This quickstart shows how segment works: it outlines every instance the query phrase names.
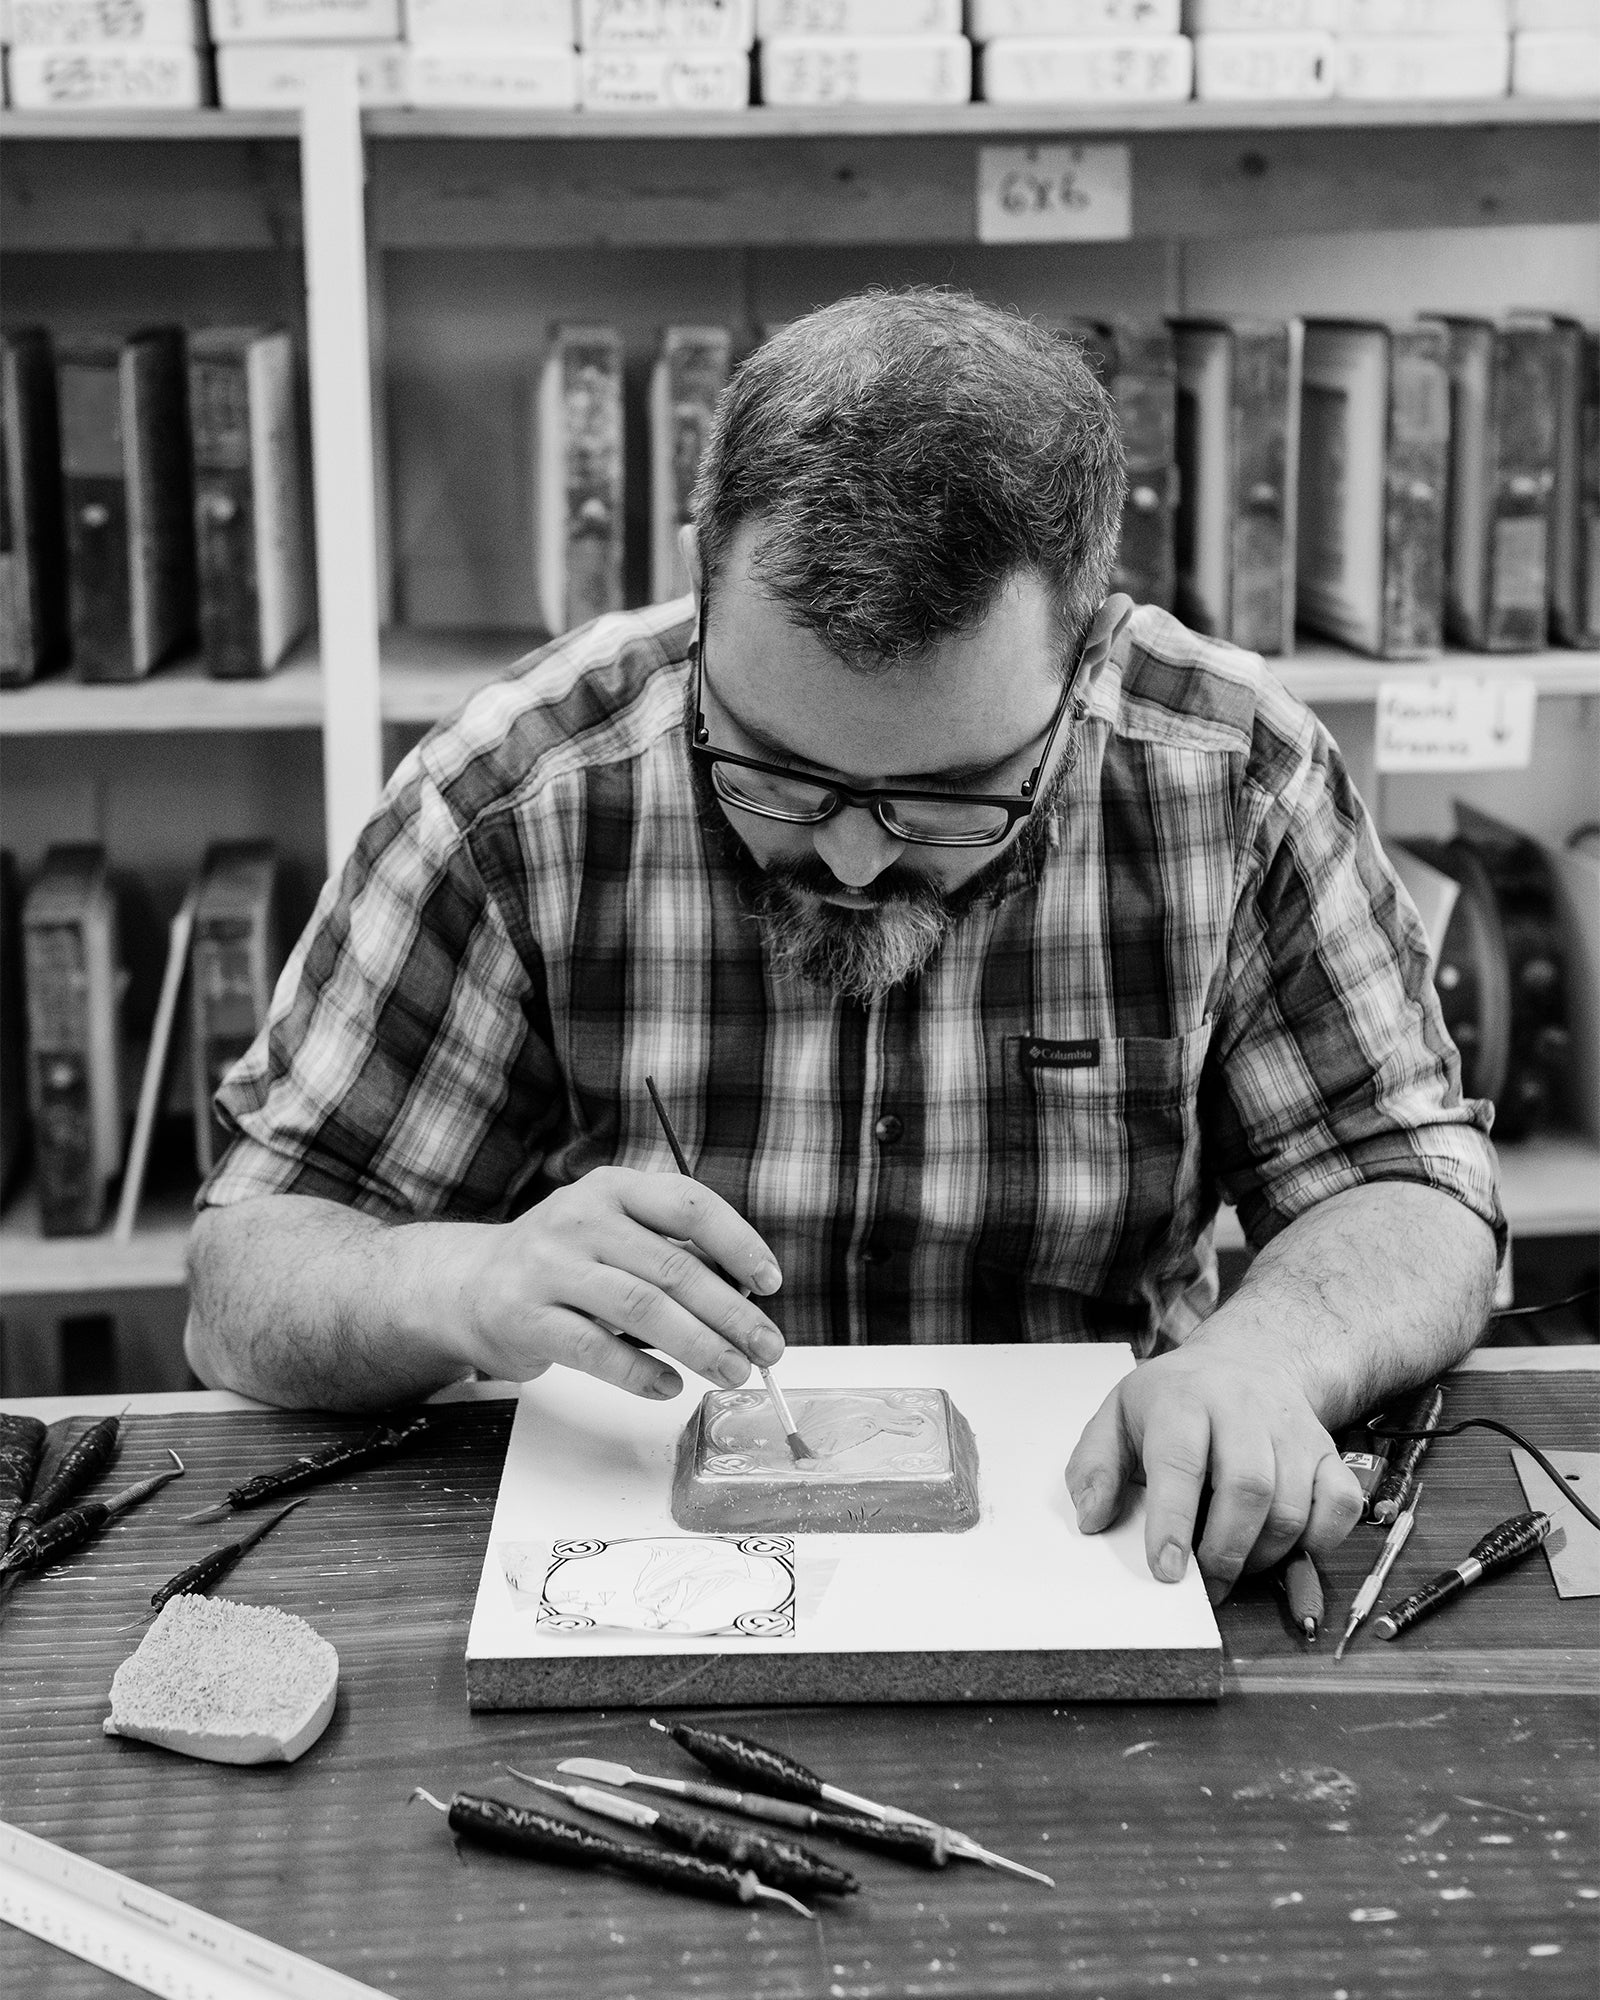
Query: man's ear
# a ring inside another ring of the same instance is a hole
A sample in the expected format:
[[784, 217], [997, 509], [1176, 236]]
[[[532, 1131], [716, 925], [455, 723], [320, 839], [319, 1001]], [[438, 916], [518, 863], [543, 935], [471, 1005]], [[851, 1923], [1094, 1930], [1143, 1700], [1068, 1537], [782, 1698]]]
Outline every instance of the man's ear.
[[1086, 674], [1097, 668], [1108, 655], [1131, 618], [1134, 608], [1133, 600], [1125, 594], [1113, 593], [1099, 608], [1086, 632], [1080, 652], [1082, 671]]
[[686, 522], [680, 526], [678, 533], [678, 548], [695, 601], [695, 611], [697, 620], [700, 612], [702, 588], [701, 566], [696, 532], [692, 523]]

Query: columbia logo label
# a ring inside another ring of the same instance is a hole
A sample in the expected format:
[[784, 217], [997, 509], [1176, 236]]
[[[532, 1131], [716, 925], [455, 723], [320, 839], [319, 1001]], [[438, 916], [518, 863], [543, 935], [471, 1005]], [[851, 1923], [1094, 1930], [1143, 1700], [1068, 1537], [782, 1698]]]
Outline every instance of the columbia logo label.
[[1065, 1069], [1098, 1067], [1100, 1063], [1100, 1043], [1095, 1039], [1056, 1041], [1028, 1038], [1021, 1043], [1024, 1066], [1031, 1068], [1056, 1068]]

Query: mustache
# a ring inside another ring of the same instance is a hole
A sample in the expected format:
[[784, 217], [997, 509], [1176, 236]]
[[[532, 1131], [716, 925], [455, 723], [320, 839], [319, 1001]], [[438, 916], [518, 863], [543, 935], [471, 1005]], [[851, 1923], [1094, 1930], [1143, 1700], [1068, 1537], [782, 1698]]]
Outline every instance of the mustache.
[[768, 880], [790, 889], [821, 897], [843, 892], [858, 895], [877, 907], [904, 905], [920, 910], [943, 909], [946, 898], [938, 885], [901, 862], [892, 863], [869, 883], [857, 889], [840, 881], [818, 855], [814, 853], [775, 859], [767, 863], [764, 872]]

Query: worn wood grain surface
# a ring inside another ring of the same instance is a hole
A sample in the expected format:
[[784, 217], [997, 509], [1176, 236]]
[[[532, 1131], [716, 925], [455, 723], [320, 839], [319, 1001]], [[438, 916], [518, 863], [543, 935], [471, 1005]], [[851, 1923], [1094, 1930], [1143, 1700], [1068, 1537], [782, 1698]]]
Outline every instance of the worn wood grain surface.
[[[0, 1815], [398, 1995], [668, 1996], [1127, 1995], [1346, 1995], [1346, 2000], [1593, 1995], [1599, 1892], [1595, 1604], [1557, 1600], [1539, 1558], [1390, 1647], [1361, 1641], [1341, 1667], [1291, 1637], [1272, 1591], [1253, 1583], [1221, 1612], [1232, 1690], [1217, 1704], [751, 1710], [734, 1722], [849, 1786], [940, 1815], [1058, 1878], [1055, 1894], [970, 1866], [924, 1875], [862, 1855], [863, 1895], [812, 1924], [676, 1900], [641, 1885], [457, 1851], [436, 1814], [405, 1804], [410, 1787], [519, 1790], [496, 1768], [502, 1759], [542, 1771], [581, 1752], [692, 1772], [637, 1713], [470, 1715], [461, 1657], [511, 1410], [493, 1403], [444, 1411], [428, 1450], [319, 1493], [236, 1571], [228, 1594], [299, 1611], [339, 1648], [340, 1700], [327, 1736], [294, 1768], [221, 1769], [102, 1735], [108, 1685], [152, 1588], [228, 1532], [177, 1521], [251, 1470], [358, 1427], [336, 1419], [274, 1414], [133, 1416], [111, 1483], [138, 1477], [172, 1442], [191, 1471], [70, 1567], [17, 1589], [0, 1623]], [[1503, 1440], [1473, 1433], [1435, 1448], [1420, 1528], [1395, 1583], [1405, 1589], [1522, 1504]], [[1553, 1446], [1592, 1446], [1600, 1420], [1597, 1377], [1478, 1376], [1453, 1386], [1449, 1415], [1494, 1411]], [[0, 1986], [70, 1999], [127, 1989], [17, 1933], [0, 1930]], [[1376, 1545], [1363, 1530], [1329, 1570], [1330, 1612], [1337, 1619]]]

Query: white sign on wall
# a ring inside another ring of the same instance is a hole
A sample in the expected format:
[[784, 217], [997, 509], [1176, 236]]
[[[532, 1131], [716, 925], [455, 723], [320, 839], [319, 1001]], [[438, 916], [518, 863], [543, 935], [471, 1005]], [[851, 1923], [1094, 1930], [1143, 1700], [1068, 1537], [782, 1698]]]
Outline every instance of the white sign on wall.
[[1127, 144], [986, 145], [979, 148], [977, 199], [980, 242], [1026, 242], [1127, 239], [1131, 234], [1132, 169], [1131, 150]]
[[1450, 772], [1525, 768], [1530, 764], [1537, 695], [1532, 678], [1509, 674], [1477, 675], [1441, 674], [1383, 680], [1378, 689], [1376, 720], [1376, 770], [1391, 773]]

